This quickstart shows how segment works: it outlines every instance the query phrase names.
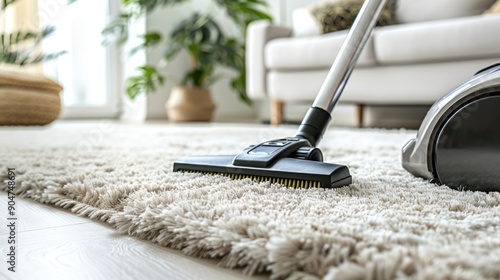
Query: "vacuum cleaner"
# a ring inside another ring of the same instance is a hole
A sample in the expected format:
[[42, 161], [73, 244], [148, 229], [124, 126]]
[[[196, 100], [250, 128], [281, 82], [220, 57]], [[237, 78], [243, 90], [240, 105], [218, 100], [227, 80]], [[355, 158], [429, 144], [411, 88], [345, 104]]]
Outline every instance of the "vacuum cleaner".
[[295, 135], [285, 138], [272, 140], [248, 147], [236, 155], [198, 156], [191, 156], [183, 157], [174, 162], [173, 171], [192, 172], [210, 174], [222, 174], [234, 179], [250, 178], [256, 181], [267, 181], [273, 183], [277, 183], [296, 188], [333, 188], [345, 186], [353, 182], [348, 168], [344, 165], [323, 162], [323, 156], [321, 150], [316, 147], [320, 141], [331, 119], [331, 112], [337, 103], [360, 54], [375, 25], [377, 19], [386, 0], [368, 0], [364, 3], [328, 73], [326, 78], [312, 106], [308, 110]]
[[452, 188], [460, 190], [485, 191], [500, 191], [500, 63], [484, 68], [433, 104], [424, 119], [417, 133], [417, 138], [411, 140], [402, 148], [402, 164], [405, 169], [416, 176], [428, 179], [439, 184], [444, 184]]
[[[308, 111], [294, 136], [272, 140], [248, 147], [236, 155], [198, 156], [189, 156], [183, 157], [174, 162], [174, 171], [225, 175], [235, 179], [251, 178], [256, 181], [266, 181], [296, 188], [333, 188], [345, 186], [353, 182], [347, 166], [323, 162], [322, 152], [317, 147], [331, 119], [331, 113], [342, 93], [358, 58], [375, 25], [377, 19], [386, 1], [382, 0], [366, 0], [350, 30], [312, 106]], [[430, 179], [459, 189], [500, 190], [500, 176], [498, 171], [500, 164], [500, 65], [495, 65], [479, 72], [469, 80], [434, 104], [423, 122], [416, 139], [411, 140], [403, 149], [403, 167], [414, 175]]]

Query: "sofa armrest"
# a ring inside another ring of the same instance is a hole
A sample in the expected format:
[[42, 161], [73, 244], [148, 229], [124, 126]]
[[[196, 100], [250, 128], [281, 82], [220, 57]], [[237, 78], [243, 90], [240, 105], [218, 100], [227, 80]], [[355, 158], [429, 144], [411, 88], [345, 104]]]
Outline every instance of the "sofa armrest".
[[292, 34], [292, 29], [289, 27], [274, 25], [268, 21], [254, 21], [248, 26], [246, 38], [246, 88], [248, 96], [252, 99], [262, 99], [267, 97], [266, 86], [266, 76], [267, 70], [264, 61], [264, 49], [267, 42], [273, 39], [284, 37], [290, 37]]

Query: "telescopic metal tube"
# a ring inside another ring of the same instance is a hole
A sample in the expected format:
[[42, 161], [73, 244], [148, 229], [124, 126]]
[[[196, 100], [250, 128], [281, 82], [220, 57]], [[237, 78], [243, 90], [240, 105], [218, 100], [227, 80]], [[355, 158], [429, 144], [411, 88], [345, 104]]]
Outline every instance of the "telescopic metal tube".
[[307, 112], [296, 133], [295, 137], [307, 139], [312, 146], [316, 146], [320, 141], [331, 119], [331, 113], [338, 101], [361, 52], [373, 29], [386, 0], [365, 0], [365, 1], [344, 42], [312, 106]]
[[372, 31], [384, 5], [387, 0], [365, 0], [365, 1], [342, 46], [312, 106], [320, 108], [330, 113], [336, 105], [351, 74], [356, 64], [357, 60], [367, 41], [370, 36]]

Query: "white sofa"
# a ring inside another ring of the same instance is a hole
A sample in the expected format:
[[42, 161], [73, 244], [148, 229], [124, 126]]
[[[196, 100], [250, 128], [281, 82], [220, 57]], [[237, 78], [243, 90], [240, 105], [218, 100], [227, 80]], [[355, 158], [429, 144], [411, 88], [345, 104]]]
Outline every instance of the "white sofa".
[[[361, 55], [339, 102], [356, 104], [358, 115], [358, 127], [363, 124], [363, 109], [365, 105], [431, 105], [438, 99], [483, 67], [500, 61], [500, 14], [482, 14], [496, 2], [495, 0], [396, 0], [395, 16], [397, 24], [376, 28]], [[280, 124], [283, 118], [283, 106], [287, 104], [306, 101], [312, 103], [321, 85], [345, 38], [347, 31], [340, 31], [320, 35], [298, 36], [293, 26], [277, 25], [263, 21], [251, 23], [247, 31], [247, 91], [251, 99], [267, 99], [271, 101], [271, 123]]]

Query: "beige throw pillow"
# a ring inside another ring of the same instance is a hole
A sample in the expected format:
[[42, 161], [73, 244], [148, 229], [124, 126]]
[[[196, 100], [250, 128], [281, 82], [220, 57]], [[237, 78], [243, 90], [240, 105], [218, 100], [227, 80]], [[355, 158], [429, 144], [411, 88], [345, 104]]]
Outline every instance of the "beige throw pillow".
[[[326, 33], [349, 29], [354, 22], [362, 6], [364, 1], [360, 0], [339, 0], [335, 1], [329, 1], [313, 5], [309, 8], [309, 12], [313, 15], [321, 29], [321, 33]], [[378, 19], [377, 24], [379, 26], [389, 25], [394, 23], [393, 16], [392, 1], [387, 1], [390, 3], [384, 7]]]
[[489, 9], [484, 12], [484, 14], [495, 14], [500, 13], [500, 0], [499, 0], [493, 4]]

